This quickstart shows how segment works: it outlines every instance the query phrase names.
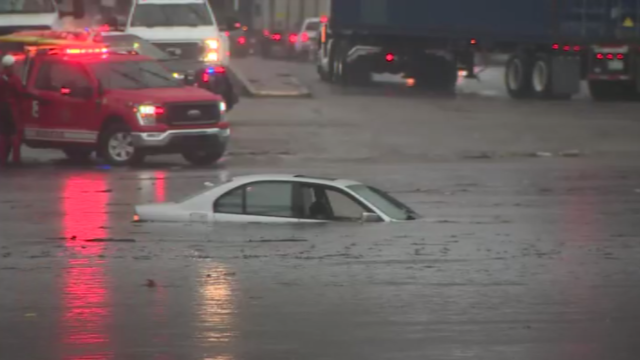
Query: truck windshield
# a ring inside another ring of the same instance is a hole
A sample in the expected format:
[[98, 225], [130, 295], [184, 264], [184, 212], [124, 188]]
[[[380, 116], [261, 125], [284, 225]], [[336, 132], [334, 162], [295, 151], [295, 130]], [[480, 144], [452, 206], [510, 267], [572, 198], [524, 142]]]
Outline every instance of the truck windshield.
[[131, 20], [131, 27], [161, 27], [184, 26], [194, 27], [201, 26], [211, 26], [214, 24], [213, 19], [205, 3], [163, 4], [137, 4]]
[[128, 89], [133, 90], [137, 89], [160, 88], [177, 88], [184, 85], [173, 78], [173, 76], [159, 64], [153, 61], [132, 61], [128, 62], [104, 62], [89, 64], [89, 67], [105, 89]]
[[10, 14], [21, 13], [51, 13], [56, 12], [56, 8], [54, 7], [53, 0], [2, 0], [0, 3], [0, 14], [5, 14], [12, 13]]
[[167, 60], [172, 58], [161, 50], [146, 40], [135, 35], [127, 34], [118, 35], [113, 35], [103, 36], [102, 41], [110, 46], [109, 47], [113, 49], [123, 48], [124, 49], [135, 49], [139, 54], [160, 60]]

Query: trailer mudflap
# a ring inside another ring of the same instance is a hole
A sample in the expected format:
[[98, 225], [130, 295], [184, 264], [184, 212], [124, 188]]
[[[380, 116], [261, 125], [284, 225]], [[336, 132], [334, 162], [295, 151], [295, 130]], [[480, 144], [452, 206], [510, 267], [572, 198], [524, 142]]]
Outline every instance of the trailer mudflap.
[[580, 89], [581, 73], [580, 71], [581, 67], [581, 63], [580, 58], [568, 56], [555, 56], [552, 60], [552, 91], [554, 95], [575, 94], [579, 93]]

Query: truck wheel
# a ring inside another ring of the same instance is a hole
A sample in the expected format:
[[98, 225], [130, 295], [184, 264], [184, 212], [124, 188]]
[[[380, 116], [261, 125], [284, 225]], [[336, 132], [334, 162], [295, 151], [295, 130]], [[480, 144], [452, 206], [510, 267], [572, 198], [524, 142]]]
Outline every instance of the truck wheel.
[[600, 80], [589, 80], [588, 84], [591, 96], [594, 100], [599, 101], [631, 100], [637, 99], [637, 92], [635, 88], [635, 84], [631, 82], [623, 82]]
[[552, 61], [550, 56], [542, 54], [536, 56], [533, 64], [531, 76], [531, 82], [533, 91], [533, 95], [537, 98], [544, 99], [569, 100], [572, 96], [572, 94], [553, 94]]
[[198, 166], [207, 166], [215, 163], [224, 155], [225, 147], [217, 138], [213, 141], [195, 145], [184, 150], [182, 153], [184, 159], [193, 165]]
[[531, 97], [533, 94], [533, 88], [531, 83], [533, 67], [531, 63], [530, 57], [525, 54], [513, 54], [508, 60], [505, 66], [505, 84], [510, 97], [516, 99], [523, 99]]
[[137, 165], [144, 161], [144, 154], [138, 149], [134, 147], [130, 128], [123, 124], [116, 124], [107, 128], [100, 136], [99, 153], [104, 160], [109, 164], [115, 166]]
[[73, 147], [69, 147], [62, 150], [68, 159], [75, 163], [87, 163], [90, 159], [94, 149], [87, 148]]
[[441, 56], [429, 56], [425, 58], [424, 64], [422, 64], [411, 73], [414, 74], [416, 86], [427, 90], [445, 93], [455, 93], [458, 76], [458, 74], [456, 63]]

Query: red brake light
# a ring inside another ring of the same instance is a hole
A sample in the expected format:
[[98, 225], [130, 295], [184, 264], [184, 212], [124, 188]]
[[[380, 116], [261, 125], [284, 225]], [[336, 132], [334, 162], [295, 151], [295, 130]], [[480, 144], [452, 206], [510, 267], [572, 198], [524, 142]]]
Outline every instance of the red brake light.
[[394, 61], [395, 57], [394, 54], [390, 53], [388, 53], [385, 57], [385, 58], [387, 62], [391, 62]]
[[289, 41], [293, 43], [297, 41], [297, 34], [290, 34], [289, 37]]
[[326, 16], [321, 16], [320, 20], [322, 24], [323, 23], [327, 23], [328, 21], [328, 17]]
[[567, 45], [566, 44], [563, 48], [564, 51], [569, 51], [570, 49], [571, 48]]
[[573, 49], [575, 51], [580, 51], [581, 49], [581, 47], [579, 46], [574, 46]]
[[265, 29], [263, 31], [263, 35], [265, 36], [269, 36], [270, 34], [269, 30]]
[[303, 32], [305, 33], [302, 33], [301, 37], [301, 41], [303, 42], [307, 42], [309, 40], [309, 36], [307, 32]]
[[229, 36], [230, 32], [228, 31], [223, 32], [225, 33], [225, 36]]
[[276, 41], [280, 41], [282, 37], [281, 34], [279, 34], [275, 33], [277, 34], [273, 34], [272, 33], [271, 38]]
[[616, 58], [620, 60], [623, 60], [624, 58], [624, 54], [617, 54]]
[[607, 54], [606, 57], [608, 59], [613, 59], [613, 57], [614, 59], [613, 54]]
[[477, 44], [477, 40], [475, 39], [471, 39], [470, 42], [470, 44], [474, 45]]
[[206, 72], [202, 74], [202, 81], [206, 83], [207, 82], [209, 82], [210, 75]]
[[240, 28], [241, 26], [241, 24], [240, 23], [236, 23], [233, 25], [237, 28]]
[[62, 95], [66, 95], [70, 94], [70, 89], [68, 88], [63, 88], [65, 87], [61, 88], [60, 87], [60, 92]]
[[604, 54], [600, 53], [599, 52], [596, 56], [597, 59], [604, 59]]
[[559, 49], [559, 45], [557, 44], [553, 44], [552, 47], [552, 49]]
[[238, 38], [237, 41], [240, 45], [241, 43], [241, 45], [246, 43], [246, 38], [243, 36], [242, 36]]

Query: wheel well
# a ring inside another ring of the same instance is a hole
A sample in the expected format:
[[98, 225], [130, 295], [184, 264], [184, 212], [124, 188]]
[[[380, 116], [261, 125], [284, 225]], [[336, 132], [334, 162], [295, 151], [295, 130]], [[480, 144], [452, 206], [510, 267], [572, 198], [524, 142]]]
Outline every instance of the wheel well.
[[114, 125], [119, 124], [126, 124], [126, 123], [123, 118], [117, 115], [111, 115], [106, 118], [101, 127], [100, 130], [99, 135], [98, 133], [99, 138], [103, 136], [101, 135], [104, 134], [105, 130]]

